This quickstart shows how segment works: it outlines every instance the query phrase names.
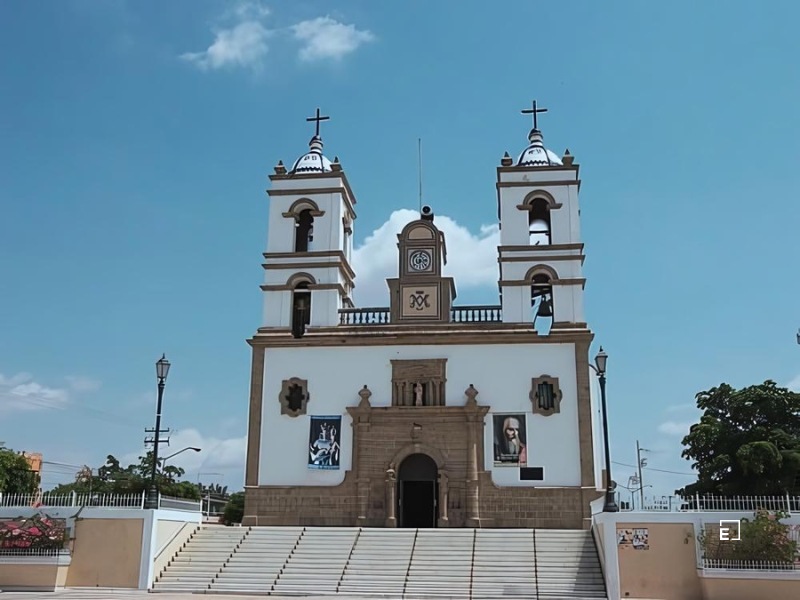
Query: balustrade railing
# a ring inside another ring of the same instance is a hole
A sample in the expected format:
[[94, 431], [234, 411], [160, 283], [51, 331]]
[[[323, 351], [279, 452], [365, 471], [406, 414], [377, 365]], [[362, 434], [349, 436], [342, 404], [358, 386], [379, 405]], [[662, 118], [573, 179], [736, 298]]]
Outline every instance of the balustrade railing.
[[502, 322], [502, 313], [501, 306], [478, 305], [476, 306], [469, 306], [453, 307], [451, 310], [451, 321], [458, 323], [481, 322]]
[[[386, 307], [370, 307], [366, 308], [348, 308], [339, 310], [340, 320], [340, 325], [376, 325], [387, 324], [391, 323], [390, 309]], [[450, 317], [451, 322], [456, 323], [502, 322], [502, 315], [501, 306], [478, 305], [470, 306], [452, 307]]]
[[374, 308], [348, 308], [339, 310], [341, 325], [365, 325], [388, 324], [390, 321], [390, 309], [382, 307]]

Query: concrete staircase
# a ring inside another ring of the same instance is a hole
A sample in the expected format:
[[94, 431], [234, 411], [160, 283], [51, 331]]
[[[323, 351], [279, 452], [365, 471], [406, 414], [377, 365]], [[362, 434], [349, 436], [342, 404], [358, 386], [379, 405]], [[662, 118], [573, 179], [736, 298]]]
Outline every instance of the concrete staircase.
[[410, 568], [412, 554], [418, 530], [408, 529], [387, 529], [365, 528], [361, 532], [347, 563], [337, 591], [348, 596], [368, 595], [378, 590], [390, 598], [402, 598]]
[[229, 560], [248, 533], [247, 529], [222, 527], [203, 527], [193, 534], [170, 562], [155, 584], [158, 591], [177, 591], [207, 589], [222, 567]]
[[[259, 527], [245, 530], [247, 534], [229, 561], [220, 568], [207, 587], [208, 590], [221, 593], [233, 593], [244, 590], [266, 594], [272, 592], [276, 581], [286, 565], [290, 555], [295, 551], [303, 533], [303, 527]], [[170, 573], [168, 568], [164, 574]]]
[[596, 549], [590, 532], [579, 530], [485, 529], [406, 529], [269, 527], [235, 528], [208, 526], [195, 533], [157, 578], [153, 591], [175, 591], [231, 594], [240, 593], [271, 595], [339, 595], [349, 598], [363, 596], [416, 600], [439, 598], [486, 600], [509, 598], [537, 600], [598, 600], [607, 598]]

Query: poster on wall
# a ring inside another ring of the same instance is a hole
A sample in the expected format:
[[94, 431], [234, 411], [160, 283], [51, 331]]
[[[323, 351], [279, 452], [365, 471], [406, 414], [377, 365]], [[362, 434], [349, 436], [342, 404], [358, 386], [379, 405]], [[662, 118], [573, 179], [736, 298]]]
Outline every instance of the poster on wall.
[[617, 535], [618, 545], [620, 549], [624, 549], [631, 548], [635, 550], [649, 550], [649, 530], [646, 528], [627, 529], [617, 528]]
[[340, 465], [341, 415], [337, 416], [310, 416], [310, 423], [308, 469], [338, 470]]
[[494, 446], [494, 466], [522, 467], [527, 466], [527, 447], [525, 414], [521, 413], [509, 413], [505, 414], [493, 414]]

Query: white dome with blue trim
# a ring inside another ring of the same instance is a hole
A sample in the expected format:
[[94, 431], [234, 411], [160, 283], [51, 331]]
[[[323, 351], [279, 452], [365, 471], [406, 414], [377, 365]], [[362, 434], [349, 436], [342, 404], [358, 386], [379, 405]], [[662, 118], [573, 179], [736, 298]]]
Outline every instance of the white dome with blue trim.
[[529, 135], [530, 144], [521, 154], [517, 162], [517, 166], [526, 167], [562, 166], [562, 161], [556, 154], [544, 147], [542, 133], [537, 129], [532, 129]]
[[315, 135], [311, 140], [309, 144], [309, 151], [296, 160], [290, 171], [291, 174], [317, 173], [332, 172], [331, 161], [322, 154], [323, 143], [321, 137]]

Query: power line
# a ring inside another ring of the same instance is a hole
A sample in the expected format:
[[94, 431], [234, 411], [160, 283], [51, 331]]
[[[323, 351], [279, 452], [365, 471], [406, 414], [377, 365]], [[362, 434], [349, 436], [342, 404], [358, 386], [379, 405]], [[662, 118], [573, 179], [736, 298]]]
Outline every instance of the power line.
[[[691, 476], [696, 476], [697, 473], [680, 472], [655, 468], [649, 467], [644, 467], [642, 468], [651, 471], [667, 473], [671, 474]], [[620, 466], [624, 466], [632, 468], [637, 468], [636, 465], [612, 461], [612, 463]]]
[[72, 464], [53, 461], [44, 461], [43, 459], [42, 464], [58, 466], [67, 467], [71, 467], [79, 469], [83, 469], [84, 465], [76, 465]]

